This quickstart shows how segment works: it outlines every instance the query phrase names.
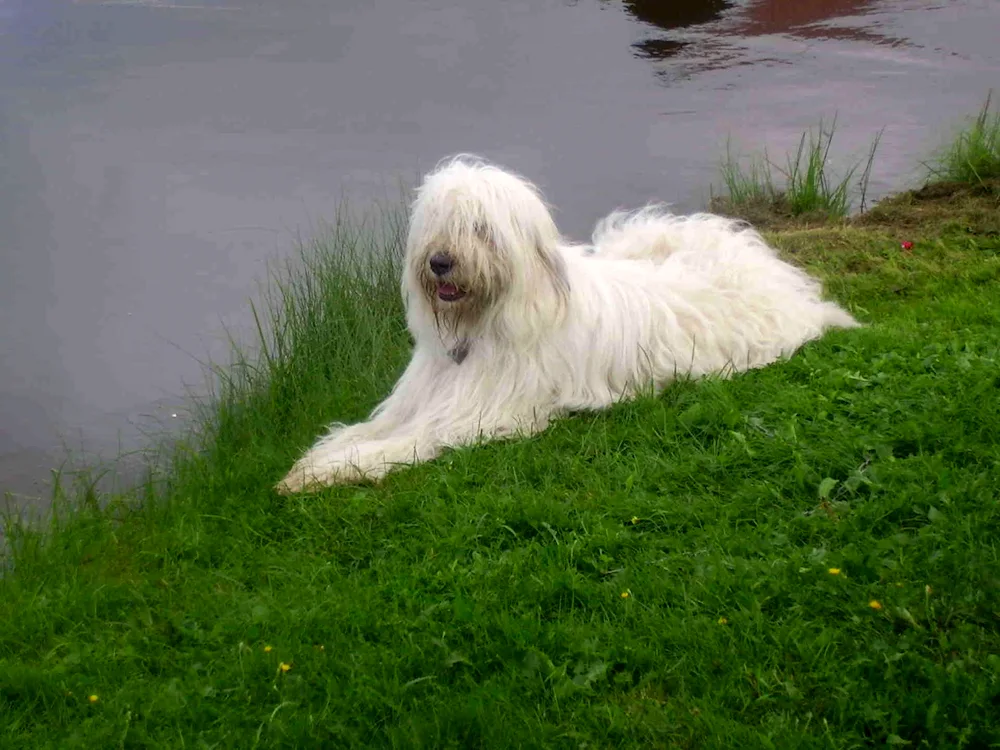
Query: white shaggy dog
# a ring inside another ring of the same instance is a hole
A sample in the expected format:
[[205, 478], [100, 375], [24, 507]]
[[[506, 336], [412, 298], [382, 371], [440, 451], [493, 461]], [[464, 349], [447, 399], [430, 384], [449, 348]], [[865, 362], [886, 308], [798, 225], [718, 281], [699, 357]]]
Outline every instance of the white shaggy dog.
[[411, 361], [390, 395], [375, 409], [368, 421], [350, 426], [336, 424], [294, 466], [276, 489], [285, 494], [364, 479], [377, 480], [395, 467], [428, 461], [446, 448], [544, 430], [552, 418], [572, 411], [603, 409], [646, 388], [660, 389], [680, 375], [727, 374], [771, 364], [831, 328], [859, 326], [851, 314], [821, 297], [821, 284], [779, 258], [755, 231], [735, 221], [705, 213], [681, 218], [656, 207], [612, 214], [597, 225], [591, 247], [570, 245], [563, 239], [536, 188], [524, 179], [470, 157], [458, 156], [446, 162], [423, 181], [412, 209], [402, 282], [408, 325], [416, 344]]

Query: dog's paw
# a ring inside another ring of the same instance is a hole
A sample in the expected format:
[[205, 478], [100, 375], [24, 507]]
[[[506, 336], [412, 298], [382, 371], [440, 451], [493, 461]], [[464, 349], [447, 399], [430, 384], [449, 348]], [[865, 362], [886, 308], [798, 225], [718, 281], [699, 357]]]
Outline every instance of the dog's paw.
[[275, 487], [277, 493], [285, 496], [309, 492], [315, 492], [327, 487], [343, 484], [357, 483], [373, 478], [359, 468], [357, 464], [344, 460], [327, 462], [320, 466], [300, 461], [289, 472]]
[[280, 495], [287, 496], [301, 493], [306, 491], [312, 484], [309, 478], [304, 472], [293, 469], [279, 482], [274, 487], [275, 491]]
[[274, 489], [281, 494], [286, 495], [317, 490], [334, 485], [377, 482], [395, 468], [406, 466], [431, 458], [436, 452], [432, 446], [424, 446], [422, 452], [418, 452], [416, 438], [407, 437], [371, 441], [331, 450], [327, 444], [311, 450], [296, 463], [288, 474]]

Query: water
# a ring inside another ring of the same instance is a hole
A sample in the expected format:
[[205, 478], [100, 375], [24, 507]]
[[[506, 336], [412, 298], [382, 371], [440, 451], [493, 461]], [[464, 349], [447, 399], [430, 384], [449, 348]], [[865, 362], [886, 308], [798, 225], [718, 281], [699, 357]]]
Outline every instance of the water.
[[345, 195], [361, 207], [451, 152], [476, 151], [521, 171], [542, 185], [566, 234], [585, 240], [595, 220], [613, 208], [664, 199], [687, 211], [703, 205], [729, 135], [739, 148], [783, 153], [808, 126], [838, 114], [837, 157], [843, 164], [861, 157], [878, 129], [886, 127], [872, 181], [875, 194], [897, 189], [915, 179], [914, 169], [959, 117], [975, 110], [1000, 79], [1000, 3], [996, 0], [675, 0], [671, 2], [536, 0], [232, 0], [122, 1], [0, 0], [0, 483], [23, 505], [46, 493], [45, 478], [65, 447], [102, 457], [139, 444], [144, 428], [176, 422], [186, 385], [203, 382], [199, 360], [225, 356], [223, 326], [246, 327], [249, 300], [268, 262], [288, 252], [296, 231], [305, 234]]

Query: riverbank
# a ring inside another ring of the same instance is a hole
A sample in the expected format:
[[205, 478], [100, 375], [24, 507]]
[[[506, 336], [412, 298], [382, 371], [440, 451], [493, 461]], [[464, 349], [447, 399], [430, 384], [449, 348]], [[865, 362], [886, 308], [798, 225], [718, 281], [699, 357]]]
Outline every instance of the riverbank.
[[458, 451], [372, 486], [338, 488], [316, 497], [278, 498], [271, 487], [328, 418], [361, 419], [390, 387], [409, 354], [396, 281], [404, 217], [389, 209], [365, 225], [344, 216], [282, 278], [259, 317], [271, 346], [222, 372], [219, 391], [199, 417], [200, 429], [172, 453], [168, 468], [131, 494], [109, 499], [85, 493], [43, 533], [17, 526], [9, 529], [11, 570], [0, 582], [0, 736], [8, 746], [59, 747], [545, 746], [856, 747], [871, 745], [987, 746], [1000, 740], [995, 708], [1000, 692], [1000, 562], [997, 558], [1000, 395], [1000, 192], [987, 179], [935, 183], [884, 201], [857, 218], [775, 224], [768, 237], [788, 257], [824, 279], [828, 291], [868, 325], [811, 343], [788, 362], [728, 380], [677, 384], [660, 397], [562, 421], [533, 439]]

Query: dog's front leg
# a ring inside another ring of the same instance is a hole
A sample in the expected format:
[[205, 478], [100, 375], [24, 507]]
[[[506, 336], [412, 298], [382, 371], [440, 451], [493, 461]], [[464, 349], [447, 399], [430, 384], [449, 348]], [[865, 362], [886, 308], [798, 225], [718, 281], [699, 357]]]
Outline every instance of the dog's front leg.
[[427, 419], [426, 423], [419, 416], [413, 423], [416, 432], [395, 435], [391, 438], [373, 441], [353, 446], [336, 458], [338, 482], [351, 482], [361, 480], [378, 480], [394, 469], [426, 462], [436, 458], [444, 450], [515, 437], [527, 437], [547, 428], [550, 414], [534, 411], [512, 415], [508, 414], [491, 418], [473, 412], [464, 419], [451, 413], [444, 422]]
[[354, 443], [332, 449], [319, 445], [310, 450], [292, 469], [276, 488], [280, 494], [290, 494], [340, 484], [379, 480], [396, 467], [411, 465], [432, 459], [440, 452], [441, 445], [420, 434], [402, 434], [397, 436]]
[[408, 424], [409, 429], [398, 431], [389, 437], [356, 442], [345, 445], [334, 445], [321, 441], [302, 457], [277, 487], [278, 492], [285, 495], [340, 484], [379, 480], [394, 469], [433, 460], [446, 448], [466, 446], [513, 437], [525, 437], [546, 429], [551, 413], [537, 410], [493, 413], [471, 412], [464, 415], [451, 414], [445, 424], [428, 417], [427, 413]]
[[334, 424], [296, 463], [276, 488], [281, 494], [289, 494], [309, 488], [356, 480], [371, 475], [383, 476], [378, 467], [397, 463], [412, 463], [417, 445], [421, 440], [415, 424], [427, 423], [418, 413], [427, 406], [427, 384], [441, 383], [441, 371], [455, 366], [451, 361], [427, 355], [418, 350], [391, 393], [373, 412], [369, 420], [352, 425]]
[[489, 419], [479, 414], [471, 414], [435, 431], [424, 425], [413, 424], [416, 431], [396, 434], [390, 437], [334, 446], [321, 442], [303, 456], [276, 488], [279, 493], [286, 495], [341, 484], [379, 480], [395, 469], [428, 461], [438, 456], [444, 448], [465, 446], [513, 437], [524, 437], [543, 430], [548, 425], [548, 416], [534, 412]]

